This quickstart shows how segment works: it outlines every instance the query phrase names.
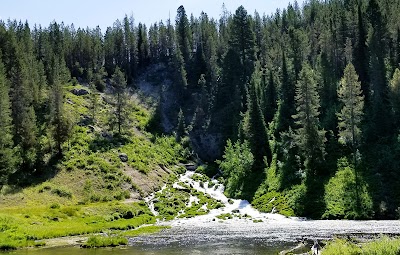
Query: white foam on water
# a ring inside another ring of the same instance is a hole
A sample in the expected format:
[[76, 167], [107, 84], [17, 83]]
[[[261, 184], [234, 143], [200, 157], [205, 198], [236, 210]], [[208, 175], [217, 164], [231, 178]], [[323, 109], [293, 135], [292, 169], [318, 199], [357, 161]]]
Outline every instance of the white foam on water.
[[[247, 200], [235, 199], [230, 199], [224, 195], [224, 185], [212, 178], [209, 182], [193, 181], [193, 176], [199, 174], [192, 171], [188, 171], [179, 177], [178, 181], [173, 184], [173, 188], [183, 189], [184, 187], [178, 183], [184, 183], [198, 191], [208, 195], [225, 205], [224, 207], [211, 210], [208, 214], [186, 219], [176, 219], [169, 223], [173, 225], [177, 224], [178, 225], [185, 223], [196, 224], [211, 223], [216, 221], [220, 221], [216, 217], [222, 214], [233, 214], [239, 217], [235, 217], [232, 219], [227, 219], [226, 222], [230, 223], [239, 221], [252, 222], [255, 220], [262, 221], [272, 221], [289, 222], [294, 220], [294, 218], [288, 218], [285, 216], [275, 213], [263, 213], [253, 208]], [[188, 206], [190, 206], [198, 201], [197, 197], [191, 196], [189, 202]], [[202, 209], [207, 209], [207, 205], [203, 205]], [[146, 200], [150, 202], [154, 197], [153, 195], [152, 199]], [[150, 207], [152, 203], [148, 203]], [[213, 184], [209, 185], [211, 181]]]

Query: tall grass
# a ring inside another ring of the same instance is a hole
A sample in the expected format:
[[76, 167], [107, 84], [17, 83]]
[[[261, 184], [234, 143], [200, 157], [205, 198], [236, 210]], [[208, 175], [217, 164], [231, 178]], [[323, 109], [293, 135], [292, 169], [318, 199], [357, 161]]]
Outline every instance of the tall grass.
[[390, 238], [386, 236], [385, 236], [373, 241], [361, 244], [358, 244], [340, 239], [336, 239], [333, 241], [328, 243], [321, 254], [328, 255], [342, 255], [340, 254], [347, 255], [396, 255], [400, 254], [400, 238]]
[[82, 245], [83, 248], [88, 248], [107, 247], [115, 247], [121, 245], [125, 245], [129, 244], [127, 238], [118, 236], [93, 236], [89, 237], [85, 244]]
[[99, 204], [75, 206], [47, 207], [15, 208], [0, 209], [0, 250], [4, 250], [15, 249], [20, 247], [33, 246], [35, 240], [39, 240], [60, 237], [96, 233], [103, 232], [109, 230], [127, 230], [136, 228], [144, 224], [150, 224], [155, 223], [155, 218], [144, 203], [123, 204], [113, 203], [99, 203]]

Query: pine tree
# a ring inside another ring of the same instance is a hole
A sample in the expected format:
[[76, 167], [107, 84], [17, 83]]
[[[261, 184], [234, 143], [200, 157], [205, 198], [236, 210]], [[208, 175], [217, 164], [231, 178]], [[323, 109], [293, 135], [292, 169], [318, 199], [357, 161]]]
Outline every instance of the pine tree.
[[192, 43], [191, 36], [192, 32], [191, 32], [188, 19], [184, 8], [182, 5], [177, 9], [176, 24], [176, 32], [177, 42], [185, 64], [187, 65], [189, 62], [191, 51], [192, 46], [191, 48]]
[[[270, 123], [273, 119], [274, 116], [277, 109], [277, 100], [276, 89], [275, 85], [272, 71], [270, 71], [269, 76], [268, 83], [266, 87], [264, 88], [265, 90], [264, 95], [265, 93], [265, 111], [264, 109], [265, 115], [265, 121], [266, 123]], [[263, 74], [263, 79], [265, 80], [265, 76], [267, 75]], [[265, 81], [264, 82], [265, 85]]]
[[117, 123], [118, 129], [118, 133], [120, 136], [122, 129], [123, 125], [125, 124], [128, 119], [128, 114], [126, 110], [127, 102], [127, 96], [125, 91], [126, 87], [126, 82], [125, 77], [121, 70], [117, 67], [112, 78], [112, 85], [115, 89], [115, 93], [117, 97], [115, 105], [115, 114], [116, 118], [115, 122]]
[[22, 161], [21, 164], [22, 169], [27, 171], [31, 170], [36, 162], [37, 146], [37, 136], [36, 117], [33, 105], [33, 99], [31, 95], [31, 91], [28, 85], [28, 81], [29, 77], [27, 68], [24, 65], [22, 56], [18, 54], [17, 63], [12, 67], [10, 76], [11, 86], [11, 98], [12, 114], [14, 131], [13, 135], [14, 139], [14, 144], [18, 146]]
[[1, 51], [0, 54], [0, 187], [7, 183], [7, 179], [8, 175], [14, 172], [15, 162], [15, 157], [13, 148], [12, 131], [13, 127], [12, 126], [11, 112], [9, 96], [9, 87], [5, 76], [4, 69], [1, 59]]
[[287, 64], [285, 53], [283, 53], [282, 60], [282, 67], [281, 82], [278, 111], [279, 112], [275, 134], [276, 137], [279, 137], [279, 133], [287, 131], [293, 123], [293, 119], [291, 117], [295, 112], [295, 99], [294, 101], [295, 93], [295, 87], [291, 81], [288, 69]]
[[57, 153], [60, 157], [62, 154], [62, 145], [68, 138], [71, 132], [72, 128], [72, 123], [71, 118], [65, 110], [64, 105], [64, 93], [62, 85], [63, 82], [62, 77], [62, 67], [64, 64], [62, 59], [55, 58], [53, 61], [53, 82], [51, 85], [52, 98], [51, 105], [51, 116], [52, 132], [54, 139], [56, 143]]
[[92, 81], [89, 86], [90, 90], [90, 108], [91, 120], [94, 125], [96, 122], [96, 116], [98, 111], [99, 101], [99, 95], [96, 88], [95, 84]]
[[390, 101], [395, 123], [397, 128], [399, 128], [400, 124], [400, 71], [397, 67], [390, 82]]
[[243, 125], [243, 132], [244, 140], [248, 141], [253, 155], [255, 160], [255, 168], [259, 170], [263, 169], [264, 157], [266, 157], [267, 162], [270, 163], [272, 158], [266, 126], [264, 119], [263, 113], [261, 109], [258, 97], [257, 98], [256, 87], [260, 85], [261, 79], [261, 72], [257, 70], [253, 75], [249, 86], [249, 90], [247, 98], [248, 102], [248, 107], [247, 111], [244, 116]]
[[178, 123], [176, 131], [176, 139], [179, 143], [184, 136], [185, 136], [186, 131], [185, 118], [182, 109], [180, 109], [178, 115]]
[[343, 106], [341, 110], [338, 114], [339, 140], [345, 144], [350, 145], [353, 153], [353, 160], [355, 175], [355, 184], [357, 203], [357, 208], [360, 209], [359, 185], [359, 181], [357, 161], [357, 150], [361, 135], [361, 123], [363, 114], [364, 100], [364, 96], [362, 95], [361, 84], [358, 80], [358, 76], [353, 65], [350, 62], [344, 70], [344, 75], [340, 82], [340, 86], [338, 90], [338, 96]]
[[388, 99], [388, 86], [386, 78], [386, 67], [385, 63], [386, 51], [386, 25], [379, 5], [376, 0], [370, 0], [367, 11], [371, 24], [368, 35], [369, 59], [369, 68], [371, 97], [371, 120], [369, 133], [367, 137], [372, 141], [376, 141], [380, 138], [389, 136], [392, 131], [392, 119], [389, 108]]
[[317, 171], [323, 160], [325, 151], [324, 147], [325, 139], [325, 131], [320, 129], [319, 118], [320, 101], [317, 89], [317, 78], [315, 73], [308, 64], [305, 64], [302, 69], [299, 75], [299, 80], [296, 85], [296, 94], [295, 98], [296, 102], [296, 113], [293, 117], [297, 126], [295, 138], [298, 147], [304, 159], [304, 164], [308, 178], [315, 175], [319, 172]]
[[340, 82], [340, 86], [338, 90], [338, 96], [340, 101], [343, 105], [341, 111], [337, 114], [339, 121], [338, 128], [339, 126], [339, 140], [345, 144], [348, 144], [355, 150], [357, 147], [361, 137], [361, 123], [363, 114], [364, 100], [364, 96], [362, 95], [361, 84], [358, 80], [358, 76], [353, 65], [351, 63], [347, 65], [344, 71], [344, 75]]
[[231, 24], [230, 31], [229, 41], [228, 45], [229, 49], [235, 51], [239, 56], [240, 62], [240, 68], [234, 71], [240, 73], [240, 88], [241, 103], [245, 108], [247, 99], [246, 98], [246, 85], [250, 80], [252, 74], [254, 70], [255, 58], [255, 35], [251, 25], [251, 16], [247, 14], [247, 12], [243, 6], [240, 6], [236, 11]]

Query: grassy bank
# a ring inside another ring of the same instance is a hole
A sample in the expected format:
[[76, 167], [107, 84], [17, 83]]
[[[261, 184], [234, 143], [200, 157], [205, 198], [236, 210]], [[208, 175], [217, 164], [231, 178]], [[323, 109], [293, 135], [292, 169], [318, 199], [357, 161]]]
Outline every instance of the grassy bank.
[[0, 210], [0, 250], [14, 249], [29, 246], [35, 246], [38, 240], [103, 232], [111, 230], [127, 230], [136, 228], [144, 224], [150, 224], [155, 222], [155, 218], [151, 213], [147, 206], [143, 203], [122, 204], [114, 202], [87, 205], [71, 206], [24, 208], [9, 208]]
[[[47, 239], [70, 236], [93, 234], [108, 231], [132, 230], [144, 224], [152, 224], [156, 219], [144, 202], [123, 204], [126, 199], [136, 200], [159, 188], [174, 175], [173, 165], [185, 160], [187, 151], [173, 137], [154, 135], [145, 130], [153, 114], [133, 99], [129, 101], [130, 115], [122, 134], [118, 134], [110, 124], [110, 119], [113, 115], [112, 94], [103, 94], [99, 97], [95, 119], [91, 117], [91, 92], [87, 87], [79, 85], [73, 86], [69, 84], [65, 86], [66, 110], [75, 124], [67, 141], [63, 145], [63, 157], [54, 157], [53, 152], [54, 143], [45, 136], [37, 138], [49, 149], [43, 156], [43, 167], [36, 172], [28, 173], [24, 176], [14, 176], [15, 182], [0, 187], [0, 250], [7, 250], [30, 246], [43, 246]], [[102, 239], [96, 236], [90, 239], [88, 246], [99, 246], [118, 243], [120, 241]], [[73, 89], [84, 89], [90, 91], [88, 95], [78, 96], [70, 92]], [[146, 228], [137, 231], [137, 234], [146, 232]], [[123, 154], [127, 158], [124, 161], [119, 157]], [[156, 229], [147, 229], [150, 232]], [[172, 170], [167, 169], [170, 165]]]
[[400, 238], [392, 238], [385, 236], [373, 241], [365, 243], [357, 243], [345, 240], [340, 239], [336, 239], [328, 243], [323, 250], [323, 255], [336, 255], [340, 254], [353, 255], [396, 255], [400, 254]]

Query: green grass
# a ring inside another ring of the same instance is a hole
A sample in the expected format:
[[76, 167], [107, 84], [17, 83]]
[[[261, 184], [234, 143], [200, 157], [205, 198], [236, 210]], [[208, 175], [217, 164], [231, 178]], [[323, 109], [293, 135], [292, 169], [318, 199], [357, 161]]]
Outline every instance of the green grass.
[[294, 216], [294, 212], [292, 208], [288, 205], [287, 199], [282, 193], [278, 193], [278, 192], [273, 191], [265, 194], [259, 197], [255, 198], [252, 202], [252, 206], [258, 210], [262, 212], [269, 213], [275, 208], [275, 211], [276, 209], [278, 214], [279, 213], [286, 216]]
[[[194, 189], [183, 183], [178, 184], [184, 188], [182, 189], [177, 189], [170, 186], [166, 188], [161, 192], [156, 193], [156, 197], [157, 201], [154, 205], [155, 209], [159, 214], [159, 219], [169, 220], [173, 219], [179, 215], [180, 218], [188, 218], [196, 216], [201, 215], [207, 214], [210, 210], [223, 207], [224, 205], [207, 194], [197, 191]], [[197, 198], [198, 202], [194, 202], [189, 206], [187, 206], [190, 200], [190, 196], [193, 196]]]
[[135, 229], [124, 231], [120, 234], [123, 236], [129, 237], [133, 237], [143, 235], [152, 234], [157, 233], [165, 229], [168, 229], [172, 227], [168, 226], [158, 226], [153, 225], [149, 226], [146, 226]]
[[221, 220], [225, 220], [234, 218], [233, 217], [233, 215], [229, 213], [226, 213], [218, 215], [215, 217]]
[[[40, 142], [49, 147], [49, 153], [44, 156], [46, 162], [50, 162], [45, 172], [30, 185], [24, 187], [12, 186], [2, 186], [0, 193], [0, 250], [10, 250], [30, 246], [40, 246], [45, 243], [39, 240], [68, 236], [94, 234], [106, 231], [123, 231], [135, 229], [142, 225], [154, 223], [156, 219], [144, 203], [125, 204], [117, 202], [129, 198], [131, 193], [140, 191], [141, 187], [135, 183], [125, 170], [126, 164], [135, 170], [148, 174], [161, 165], [174, 169], [174, 165], [186, 159], [187, 151], [173, 137], [163, 136], [154, 136], [145, 130], [151, 117], [151, 112], [138, 104], [130, 101], [132, 109], [131, 113], [132, 119], [122, 135], [118, 135], [108, 126], [108, 119], [113, 109], [105, 100], [100, 99], [96, 119], [92, 124], [95, 128], [93, 133], [88, 127], [74, 125], [69, 140], [63, 144], [63, 157], [55, 163], [51, 161], [51, 149], [55, 145], [45, 136], [40, 137]], [[74, 88], [85, 88], [81, 85], [73, 86], [69, 84], [63, 88], [66, 90], [65, 97], [70, 103], [65, 103], [66, 109], [75, 124], [84, 117], [89, 117], [90, 113], [89, 95], [81, 96], [76, 96], [69, 92]], [[126, 153], [129, 159], [128, 163], [122, 163], [119, 157], [119, 153]], [[173, 173], [171, 176], [159, 178], [169, 179], [176, 178]], [[145, 228], [136, 232], [156, 230]]]
[[35, 240], [39, 240], [67, 236], [71, 236], [103, 232], [109, 230], [127, 230], [136, 228], [144, 224], [150, 224], [155, 223], [155, 218], [144, 203], [121, 204], [115, 203], [104, 203], [76, 206], [62, 206], [58, 208], [42, 207], [16, 208], [0, 209], [0, 246], [3, 250], [29, 246], [35, 246]]
[[328, 243], [323, 250], [323, 255], [336, 255], [340, 254], [353, 255], [396, 255], [400, 254], [400, 238], [391, 238], [384, 236], [376, 240], [365, 243], [358, 244], [344, 240], [340, 239], [336, 239]]
[[84, 248], [91, 248], [110, 247], [114, 247], [122, 245], [127, 245], [128, 243], [128, 239], [124, 237], [118, 236], [90, 236], [86, 242], [86, 243], [81, 246]]

